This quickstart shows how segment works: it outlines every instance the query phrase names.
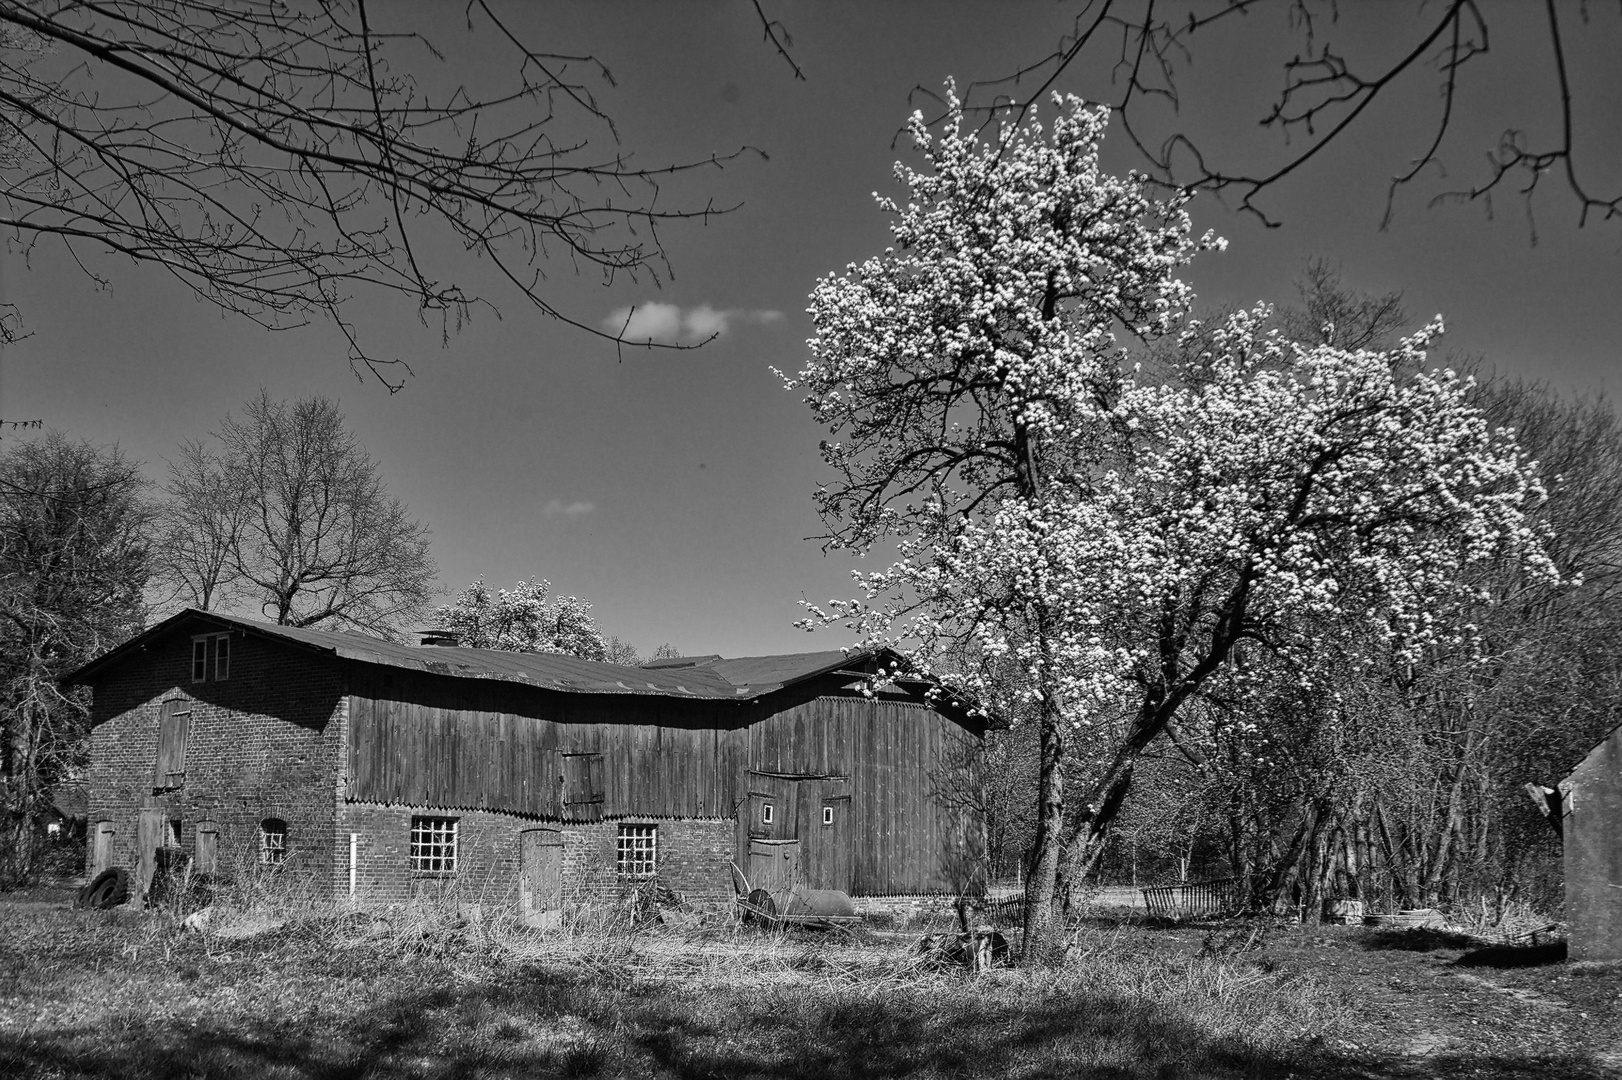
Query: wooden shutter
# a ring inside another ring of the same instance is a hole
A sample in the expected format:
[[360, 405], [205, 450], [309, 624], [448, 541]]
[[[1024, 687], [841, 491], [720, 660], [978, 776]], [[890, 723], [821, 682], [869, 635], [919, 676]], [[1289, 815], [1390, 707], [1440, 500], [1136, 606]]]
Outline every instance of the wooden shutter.
[[153, 783], [153, 788], [164, 789], [180, 787], [184, 781], [186, 746], [189, 732], [190, 710], [185, 701], [171, 700], [163, 703], [159, 727], [159, 735]]
[[564, 754], [564, 801], [566, 805], [601, 804], [604, 800], [604, 767], [603, 754]]

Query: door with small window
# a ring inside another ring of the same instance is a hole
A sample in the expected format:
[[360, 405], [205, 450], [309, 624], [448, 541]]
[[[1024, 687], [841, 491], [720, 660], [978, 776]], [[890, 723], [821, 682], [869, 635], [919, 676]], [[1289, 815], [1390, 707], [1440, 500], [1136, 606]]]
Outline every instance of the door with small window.
[[850, 782], [848, 778], [821, 778], [798, 781], [799, 837], [802, 846], [801, 871], [809, 888], [850, 890], [853, 864]]
[[[766, 855], [770, 845], [794, 843], [793, 863], [796, 880], [810, 888], [850, 890], [853, 862], [850, 781], [848, 777], [790, 776], [752, 771], [748, 773], [749, 795], [743, 831], [747, 861], [761, 870], [770, 863], [774, 879], [782, 877], [782, 867]], [[783, 850], [771, 848], [781, 857]]]

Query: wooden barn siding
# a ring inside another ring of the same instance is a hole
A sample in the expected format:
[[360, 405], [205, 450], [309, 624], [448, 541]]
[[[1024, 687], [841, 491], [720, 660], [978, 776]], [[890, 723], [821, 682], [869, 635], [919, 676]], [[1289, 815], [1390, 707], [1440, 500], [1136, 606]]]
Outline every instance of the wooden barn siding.
[[[975, 779], [964, 763], [978, 738], [932, 708], [910, 702], [791, 690], [762, 702], [691, 701], [649, 696], [598, 697], [393, 671], [357, 664], [351, 679], [348, 797], [360, 801], [509, 811], [556, 820], [590, 821], [605, 817], [732, 817], [749, 794], [748, 770], [796, 775], [850, 777], [852, 891], [864, 895], [957, 891], [978, 855], [979, 822], [962, 804]], [[566, 805], [563, 800], [563, 754], [602, 753], [605, 791], [601, 805]]]
[[852, 891], [863, 896], [956, 891], [971, 884], [967, 879], [977, 862], [980, 842], [978, 818], [967, 810], [977, 779], [972, 749], [978, 738], [930, 707], [906, 702], [826, 695], [767, 714], [747, 730], [749, 769], [803, 775], [842, 775], [851, 777]]
[[[633, 696], [607, 698], [531, 689], [495, 681], [448, 680], [389, 671], [359, 665], [351, 678], [352, 694], [348, 797], [361, 801], [501, 810], [554, 819], [588, 821], [604, 816], [725, 817], [732, 815], [744, 747], [740, 729], [759, 713], [745, 704]], [[603, 754], [603, 803], [566, 805], [563, 799], [563, 755]], [[729, 740], [726, 730], [736, 728], [741, 736]]]

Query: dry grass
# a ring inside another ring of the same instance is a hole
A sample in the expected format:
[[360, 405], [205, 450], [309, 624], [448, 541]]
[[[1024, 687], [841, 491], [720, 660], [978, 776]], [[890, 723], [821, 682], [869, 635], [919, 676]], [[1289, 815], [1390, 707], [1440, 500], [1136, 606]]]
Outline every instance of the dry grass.
[[[298, 912], [281, 926], [275, 880], [220, 903], [211, 933], [185, 932], [179, 910], [146, 913], [0, 910], [0, 1075], [8, 1077], [175, 1077], [474, 1078], [554, 1076], [969, 1077], [1212, 1077], [1520, 1075], [1530, 1057], [1463, 1053], [1414, 1061], [1347, 1048], [1367, 1040], [1366, 987], [1325, 964], [1301, 930], [1279, 931], [1263, 948], [1217, 949], [1202, 932], [1096, 925], [1075, 932], [1063, 964], [1044, 970], [999, 970], [980, 976], [928, 968], [913, 950], [916, 934], [799, 935], [757, 933], [719, 918], [681, 932], [629, 928], [630, 908], [581, 913], [558, 931], [524, 929], [505, 906], [449, 895], [375, 912]], [[1543, 1065], [1561, 1076], [1602, 1076], [1586, 1058], [1567, 1057]], [[1364, 962], [1347, 937], [1329, 939], [1342, 960]], [[1393, 962], [1414, 964], [1415, 955], [1391, 952]]]

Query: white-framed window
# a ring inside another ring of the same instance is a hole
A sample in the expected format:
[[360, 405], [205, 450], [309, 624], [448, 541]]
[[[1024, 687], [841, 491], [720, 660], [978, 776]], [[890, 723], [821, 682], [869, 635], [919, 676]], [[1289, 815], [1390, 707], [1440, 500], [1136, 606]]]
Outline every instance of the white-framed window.
[[774, 823], [774, 805], [769, 802], [763, 803], [762, 818], [763, 823], [768, 825]]
[[287, 823], [279, 818], [268, 818], [261, 821], [259, 827], [259, 860], [261, 865], [270, 866], [280, 866], [286, 862], [288, 851], [287, 841], [288, 833]]
[[229, 678], [230, 664], [230, 637], [229, 632], [197, 636], [192, 639], [192, 683], [209, 681], [211, 669], [213, 681], [224, 681]]
[[657, 826], [645, 824], [621, 824], [618, 829], [616, 852], [617, 871], [621, 878], [634, 880], [652, 877], [657, 871]]
[[834, 823], [834, 807], [830, 805], [824, 805], [822, 815], [822, 825], [831, 827]]
[[410, 870], [418, 873], [441, 874], [455, 873], [457, 869], [457, 847], [458, 819], [445, 817], [412, 816], [411, 823], [409, 858]]

